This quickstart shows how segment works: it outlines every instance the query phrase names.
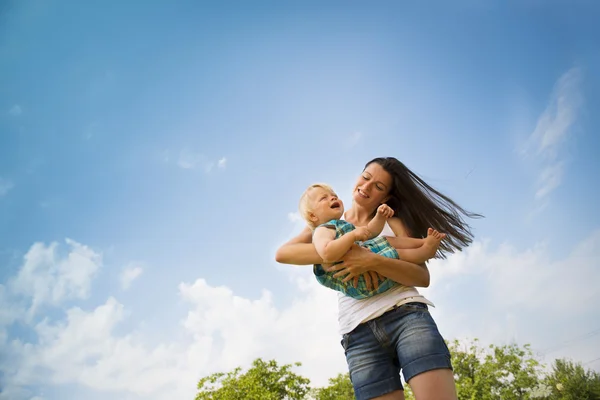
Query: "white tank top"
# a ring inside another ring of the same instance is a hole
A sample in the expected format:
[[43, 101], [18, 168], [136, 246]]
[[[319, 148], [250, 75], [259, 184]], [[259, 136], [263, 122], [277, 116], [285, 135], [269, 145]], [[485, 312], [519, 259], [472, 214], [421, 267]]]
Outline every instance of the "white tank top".
[[[416, 288], [408, 286], [399, 285], [389, 290], [372, 297], [364, 299], [355, 299], [338, 292], [338, 313], [339, 331], [341, 335], [351, 332], [360, 324], [378, 317], [395, 306], [404, 304], [410, 302], [419, 302], [434, 306], [431, 302], [419, 293]], [[395, 234], [386, 222], [380, 236], [386, 236], [395, 237]]]

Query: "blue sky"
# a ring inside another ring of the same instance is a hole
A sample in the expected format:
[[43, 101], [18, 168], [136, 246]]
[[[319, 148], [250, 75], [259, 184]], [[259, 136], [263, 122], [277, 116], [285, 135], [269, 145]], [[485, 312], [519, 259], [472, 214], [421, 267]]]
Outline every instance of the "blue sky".
[[[331, 183], [349, 205], [352, 182], [368, 159], [393, 155], [465, 207], [487, 217], [473, 222], [477, 241], [463, 253], [431, 264], [432, 286], [424, 291], [437, 306], [433, 312], [443, 334], [449, 339], [478, 337], [486, 343], [529, 342], [542, 358], [569, 357], [585, 363], [600, 357], [598, 327], [600, 218], [597, 208], [600, 139], [594, 133], [600, 129], [600, 82], [599, 7], [591, 2], [434, 2], [426, 6], [380, 1], [376, 7], [358, 2], [191, 2], [64, 2], [44, 1], [6, 2], [0, 10], [0, 192], [0, 348], [3, 354], [0, 398], [22, 399], [115, 398], [191, 398], [199, 376], [247, 364], [257, 356], [304, 364], [301, 371], [318, 386], [346, 368], [337, 333], [335, 294], [317, 285], [307, 268], [278, 265], [273, 261], [275, 249], [303, 227], [295, 215], [299, 194], [314, 180]], [[598, 369], [597, 360], [585, 366]]]

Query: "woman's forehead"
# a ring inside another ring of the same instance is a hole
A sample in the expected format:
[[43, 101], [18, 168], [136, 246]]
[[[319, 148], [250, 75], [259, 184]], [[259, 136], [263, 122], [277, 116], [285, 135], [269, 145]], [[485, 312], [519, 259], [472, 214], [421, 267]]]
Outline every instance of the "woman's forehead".
[[373, 179], [380, 181], [385, 184], [389, 184], [391, 181], [391, 177], [389, 173], [382, 167], [379, 164], [375, 163], [371, 163], [373, 164], [369, 164], [365, 169], [365, 172], [369, 174], [373, 177]]

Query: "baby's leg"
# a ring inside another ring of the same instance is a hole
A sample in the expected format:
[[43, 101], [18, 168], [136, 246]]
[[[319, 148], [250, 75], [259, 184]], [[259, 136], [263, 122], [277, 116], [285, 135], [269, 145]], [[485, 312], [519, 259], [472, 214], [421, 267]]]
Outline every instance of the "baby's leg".
[[442, 239], [445, 238], [446, 234], [441, 233], [429, 227], [427, 237], [421, 240], [423, 241], [421, 247], [417, 248], [409, 248], [397, 249], [398, 254], [402, 260], [418, 264], [420, 264], [435, 256], [436, 253]]
[[425, 239], [406, 237], [393, 237], [385, 236], [391, 246], [397, 249], [415, 249], [421, 247], [425, 243]]

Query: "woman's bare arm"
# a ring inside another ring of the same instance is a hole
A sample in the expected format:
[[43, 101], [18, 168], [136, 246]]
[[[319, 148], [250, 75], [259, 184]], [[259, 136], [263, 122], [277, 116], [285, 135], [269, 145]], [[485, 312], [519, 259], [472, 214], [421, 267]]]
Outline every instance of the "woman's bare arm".
[[430, 277], [429, 272], [426, 266], [414, 264], [406, 261], [385, 257], [372, 252], [357, 245], [355, 245], [342, 259], [342, 263], [327, 267], [323, 267], [328, 271], [340, 271], [333, 277], [345, 277], [344, 280], [346, 282], [368, 271], [374, 271], [398, 283], [408, 286], [428, 287], [430, 282]]
[[[401, 219], [394, 217], [387, 220], [390, 227], [397, 237], [403, 239], [404, 242], [411, 238], [411, 233], [407, 229]], [[430, 277], [428, 269], [425, 263], [417, 264], [410, 264], [416, 265], [422, 268], [425, 272], [422, 277], [426, 283], [425, 285], [411, 285], [414, 286], [428, 287], [430, 282]], [[422, 241], [424, 239], [414, 239]], [[418, 272], [417, 275], [421, 275]]]
[[286, 264], [301, 265], [321, 264], [323, 261], [317, 252], [314, 245], [312, 243], [312, 232], [310, 228], [306, 227], [301, 233], [284, 244], [278, 249], [275, 256], [275, 260], [280, 263]]
[[405, 261], [383, 257], [385, 260], [379, 260], [374, 269], [378, 273], [396, 282], [407, 286], [428, 287], [430, 283], [430, 276], [428, 268], [425, 264], [419, 265]]
[[[407, 239], [411, 239], [411, 234], [406, 228], [401, 220], [396, 217], [394, 217], [387, 220], [390, 227], [395, 234], [397, 238]], [[426, 269], [427, 269], [426, 265], [427, 264], [423, 263], [418, 265]], [[423, 239], [415, 239], [419, 240], [423, 241]]]
[[[345, 276], [345, 281], [348, 281], [354, 277], [360, 275], [369, 270], [374, 271], [398, 283], [409, 286], [427, 287], [430, 283], [430, 277], [428, 269], [425, 264], [418, 265], [401, 260], [385, 257], [371, 252], [358, 246], [354, 246], [342, 259], [343, 263], [325, 269], [329, 271], [339, 271], [337, 276]], [[391, 218], [387, 221], [391, 228], [397, 236], [408, 236], [406, 229], [399, 218]]]
[[[283, 264], [302, 265], [322, 264], [325, 269], [331, 266], [324, 263], [312, 242], [312, 231], [307, 226], [301, 233], [287, 242], [278, 249], [275, 256], [276, 261]], [[378, 279], [372, 278], [370, 274], [374, 274], [372, 271], [364, 274], [367, 290], [378, 289]], [[354, 283], [356, 287], [358, 280], [358, 274]]]

